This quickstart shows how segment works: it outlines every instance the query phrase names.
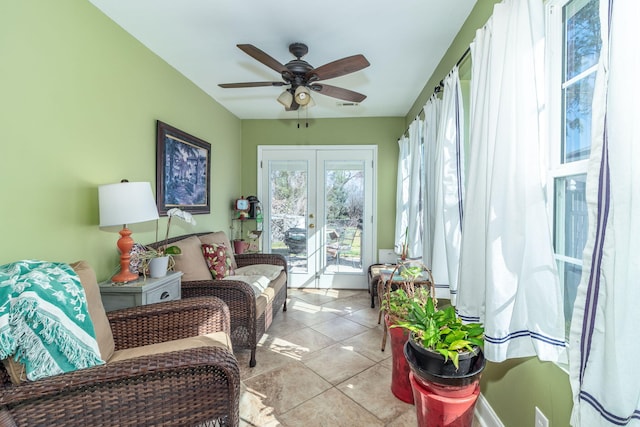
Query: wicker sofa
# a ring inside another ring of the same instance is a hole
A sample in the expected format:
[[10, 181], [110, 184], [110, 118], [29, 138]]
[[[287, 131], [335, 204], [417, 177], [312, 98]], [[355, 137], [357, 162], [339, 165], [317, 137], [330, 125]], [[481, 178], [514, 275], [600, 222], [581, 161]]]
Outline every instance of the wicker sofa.
[[[232, 247], [226, 233], [220, 231], [188, 234], [168, 239], [166, 243], [180, 247], [183, 253], [175, 257], [176, 264], [175, 269], [183, 272], [181, 293], [183, 298], [206, 296], [215, 296], [221, 299], [228, 305], [231, 315], [231, 339], [234, 349], [251, 349], [250, 367], [257, 365], [255, 355], [258, 342], [270, 325], [276, 314], [281, 308], [286, 312], [287, 288], [287, 261], [282, 255], [253, 253], [235, 254], [229, 249], [228, 254], [231, 259], [233, 269], [263, 265], [280, 266], [282, 271], [270, 281], [267, 287], [259, 293], [250, 285], [240, 280], [231, 280], [233, 276], [228, 277], [224, 280], [213, 280], [203, 255], [201, 245], [214, 243], [225, 245], [227, 249]], [[165, 240], [148, 245], [157, 248], [164, 245]]]
[[9, 359], [0, 364], [0, 426], [159, 425], [239, 425], [240, 374], [238, 364], [229, 344], [230, 323], [228, 307], [219, 299], [212, 297], [176, 301], [131, 308], [105, 313], [93, 270], [85, 263], [75, 263], [73, 267], [79, 275], [87, 297], [87, 304], [102, 358], [106, 364], [52, 376], [34, 381], [25, 381], [19, 365]]

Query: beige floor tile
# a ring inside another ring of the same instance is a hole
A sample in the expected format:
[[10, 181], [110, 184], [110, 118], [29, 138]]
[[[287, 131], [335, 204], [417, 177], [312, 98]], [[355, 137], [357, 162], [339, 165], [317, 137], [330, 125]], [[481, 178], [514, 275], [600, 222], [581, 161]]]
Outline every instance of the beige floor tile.
[[291, 294], [292, 298], [304, 301], [310, 304], [319, 305], [330, 302], [334, 301], [338, 298], [338, 294], [334, 291], [332, 292], [328, 292], [324, 290], [314, 290], [312, 291], [302, 291]]
[[379, 311], [376, 309], [372, 309], [368, 307], [357, 310], [345, 316], [348, 319], [359, 323], [370, 328], [374, 328], [378, 326], [378, 315]]
[[330, 337], [336, 341], [341, 341], [366, 332], [370, 329], [369, 328], [346, 318], [342, 318], [328, 320], [324, 322], [312, 325], [311, 328]]
[[417, 427], [417, 415], [414, 407], [413, 406], [401, 415], [387, 423], [386, 427]]
[[350, 315], [369, 306], [367, 300], [357, 296], [352, 296], [347, 298], [341, 298], [334, 301], [323, 304], [322, 303], [322, 307], [326, 309], [334, 309], [338, 313], [342, 315]]
[[377, 417], [385, 422], [389, 422], [400, 416], [413, 406], [402, 401], [396, 398], [391, 391], [390, 387], [391, 383], [391, 370], [380, 365], [376, 365], [355, 376], [338, 385], [337, 388]]
[[322, 310], [321, 306], [316, 306], [306, 303], [302, 304], [293, 304], [291, 308], [288, 309], [288, 317], [298, 321], [308, 326], [312, 326], [324, 322], [341, 318], [341, 315], [329, 311], [328, 309]]
[[303, 350], [297, 353], [303, 358], [309, 354], [325, 348], [336, 343], [336, 340], [331, 338], [326, 334], [320, 332], [311, 327], [306, 327], [297, 330], [282, 337], [281, 341], [287, 342], [294, 346], [296, 346]]
[[369, 329], [363, 333], [348, 339], [342, 341], [343, 344], [352, 346], [359, 353], [375, 361], [381, 361], [391, 357], [391, 347], [388, 339], [385, 348], [385, 352], [381, 351], [381, 347], [383, 332], [382, 328], [376, 327], [378, 328]]
[[260, 405], [266, 408], [272, 408], [274, 415], [280, 415], [332, 387], [329, 383], [299, 362], [294, 362], [287, 366], [269, 371], [244, 381], [247, 392], [251, 393], [257, 397]]
[[299, 427], [303, 425], [306, 427], [356, 427], [365, 426], [370, 427], [383, 426], [383, 423], [339, 391], [333, 388], [312, 399], [305, 402], [301, 405], [290, 411], [282, 415], [280, 419], [285, 426], [292, 427]]
[[265, 427], [273, 427], [282, 425], [277, 419], [272, 408], [263, 403], [264, 396], [260, 395], [253, 390], [248, 390], [246, 386], [241, 385], [240, 410], [240, 427], [252, 427], [256, 426]]
[[302, 360], [304, 364], [326, 380], [335, 385], [371, 367], [376, 363], [356, 352], [351, 348], [348, 348], [339, 343], [317, 352], [310, 354], [307, 359]]

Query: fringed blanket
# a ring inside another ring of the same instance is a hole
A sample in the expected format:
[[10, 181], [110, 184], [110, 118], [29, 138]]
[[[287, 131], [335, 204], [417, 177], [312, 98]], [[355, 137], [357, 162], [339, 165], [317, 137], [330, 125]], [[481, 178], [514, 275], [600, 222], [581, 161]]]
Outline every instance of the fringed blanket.
[[88, 313], [85, 295], [79, 278], [68, 264], [26, 260], [0, 266], [0, 359], [12, 357], [25, 364], [27, 379], [32, 380], [102, 364], [92, 322]]

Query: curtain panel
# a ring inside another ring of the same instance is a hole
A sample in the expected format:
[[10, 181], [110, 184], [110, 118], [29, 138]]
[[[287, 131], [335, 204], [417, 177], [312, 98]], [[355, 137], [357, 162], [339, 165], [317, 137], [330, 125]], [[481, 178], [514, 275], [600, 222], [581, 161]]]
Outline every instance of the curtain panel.
[[471, 148], [467, 195], [465, 200], [458, 289], [457, 310], [463, 319], [483, 322], [485, 326], [485, 355], [489, 361], [499, 362], [509, 358], [535, 356], [542, 360], [565, 361], [564, 319], [561, 290], [554, 260], [550, 228], [541, 181], [539, 128], [540, 86], [544, 80], [538, 72], [543, 69], [536, 54], [544, 38], [543, 4], [538, 0], [507, 0], [494, 6], [494, 12], [486, 26], [478, 31], [472, 47]]
[[636, 20], [640, 13], [640, 3], [635, 0], [600, 0], [600, 9], [602, 45], [592, 108], [592, 143], [587, 176], [587, 206], [589, 217], [588, 239], [584, 251], [582, 276], [575, 302], [570, 335], [570, 376], [574, 399], [571, 423], [575, 426], [640, 426], [640, 386], [633, 359], [640, 351], [637, 330], [640, 319], [637, 303], [640, 299], [638, 280], [640, 276], [640, 177], [640, 108], [632, 95], [640, 94], [640, 84], [637, 77], [640, 72], [640, 58], [636, 53], [640, 28]]

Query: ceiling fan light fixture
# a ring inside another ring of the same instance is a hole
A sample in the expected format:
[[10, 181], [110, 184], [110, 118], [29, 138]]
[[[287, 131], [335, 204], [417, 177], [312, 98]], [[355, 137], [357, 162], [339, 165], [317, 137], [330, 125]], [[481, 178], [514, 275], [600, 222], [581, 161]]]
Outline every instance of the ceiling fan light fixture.
[[309, 89], [303, 86], [298, 86], [295, 91], [295, 100], [298, 104], [302, 106], [306, 106], [311, 100], [310, 93]]
[[289, 108], [291, 105], [293, 101], [293, 95], [288, 91], [290, 90], [284, 90], [277, 99], [278, 102], [282, 104], [285, 108]]

